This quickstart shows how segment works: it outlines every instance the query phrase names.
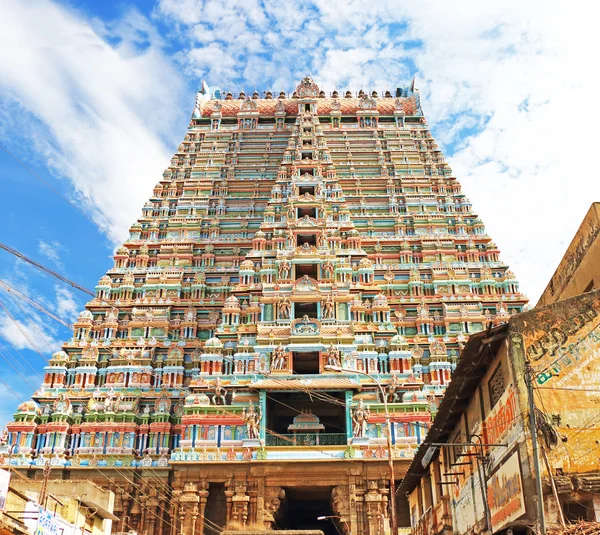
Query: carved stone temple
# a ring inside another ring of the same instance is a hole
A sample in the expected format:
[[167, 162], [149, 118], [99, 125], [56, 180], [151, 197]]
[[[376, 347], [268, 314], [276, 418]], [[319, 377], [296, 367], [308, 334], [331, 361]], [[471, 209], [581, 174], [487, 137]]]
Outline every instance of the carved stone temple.
[[[315, 518], [329, 515], [344, 535], [378, 535], [390, 522], [390, 450], [398, 484], [429, 427], [468, 336], [521, 311], [527, 301], [433, 139], [414, 85], [380, 93], [325, 93], [307, 76], [292, 94], [227, 94], [205, 87], [198, 95], [188, 131], [108, 271], [99, 281], [95, 295], [74, 325], [73, 334], [45, 367], [43, 384], [30, 401], [19, 406], [4, 435], [1, 459], [6, 466], [8, 445], [20, 444], [12, 459], [13, 469], [38, 480], [49, 463], [52, 479], [89, 479], [116, 492], [114, 531], [133, 529], [144, 535], [212, 534], [216, 527], [235, 523], [280, 529], [317, 528], [330, 532], [333, 523]], [[387, 447], [386, 400], [391, 420], [391, 448]]]

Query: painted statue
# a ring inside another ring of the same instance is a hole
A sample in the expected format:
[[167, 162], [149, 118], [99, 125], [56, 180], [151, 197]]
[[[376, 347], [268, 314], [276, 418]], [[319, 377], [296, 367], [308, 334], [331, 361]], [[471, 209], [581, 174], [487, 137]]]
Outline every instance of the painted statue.
[[258, 440], [260, 437], [260, 427], [261, 415], [260, 410], [257, 412], [254, 407], [254, 406], [251, 402], [248, 409], [244, 408], [242, 412], [242, 417], [246, 425], [248, 439]]
[[364, 405], [363, 401], [361, 399], [358, 404], [352, 411], [353, 432], [353, 436], [357, 438], [362, 438], [366, 437], [367, 428], [368, 422], [370, 418], [370, 410], [368, 406]]
[[221, 381], [219, 377], [217, 377], [213, 384], [213, 389], [214, 393], [212, 397], [212, 401], [213, 405], [227, 405], [226, 399], [227, 391], [223, 386]]

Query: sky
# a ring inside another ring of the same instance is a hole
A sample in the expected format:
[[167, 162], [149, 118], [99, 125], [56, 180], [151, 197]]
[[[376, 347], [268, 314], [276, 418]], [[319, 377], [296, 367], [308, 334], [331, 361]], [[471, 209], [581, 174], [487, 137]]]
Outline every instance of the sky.
[[[400, 2], [393, 0], [365, 1], [151, 0], [101, 2], [96, 0], [1, 0], [0, 5], [0, 241], [91, 290], [109, 267], [116, 244], [123, 241], [184, 135], [202, 79], [226, 91], [290, 91], [309, 73], [324, 90], [390, 90], [416, 79], [426, 117], [457, 178], [534, 305], [545, 287], [592, 201], [600, 201], [600, 182], [597, 168], [599, 109], [596, 22], [599, 9], [594, 2], [545, 0], [486, 2], [471, 0]], [[10, 420], [16, 407], [40, 385], [44, 363], [70, 334], [66, 327], [0, 288], [0, 427]], [[68, 322], [75, 320], [87, 296], [0, 250], [0, 279]]]

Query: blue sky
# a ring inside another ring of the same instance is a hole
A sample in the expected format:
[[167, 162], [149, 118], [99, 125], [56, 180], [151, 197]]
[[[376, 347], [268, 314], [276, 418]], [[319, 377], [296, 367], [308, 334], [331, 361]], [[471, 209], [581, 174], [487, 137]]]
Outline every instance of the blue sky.
[[[504, 2], [499, 7], [475, 0], [449, 2], [345, 1], [292, 2], [168, 0], [130, 2], [5, 0], [0, 4], [0, 143], [80, 208], [79, 212], [0, 149], [1, 209], [0, 240], [91, 290], [110, 265], [115, 243], [124, 239], [185, 132], [201, 80], [228, 91], [292, 90], [301, 77], [310, 73], [325, 90], [392, 89], [416, 77], [426, 115], [454, 171], [530, 298], [536, 302], [591, 202], [600, 199], [596, 168], [598, 110], [596, 59], [591, 55], [596, 48], [593, 7], [582, 12], [560, 1]], [[0, 290], [0, 300], [31, 340], [0, 310], [0, 380], [0, 425], [7, 421], [18, 403], [39, 385], [45, 358], [70, 334], [65, 327]], [[71, 322], [87, 300], [85, 296], [0, 251], [0, 278]]]

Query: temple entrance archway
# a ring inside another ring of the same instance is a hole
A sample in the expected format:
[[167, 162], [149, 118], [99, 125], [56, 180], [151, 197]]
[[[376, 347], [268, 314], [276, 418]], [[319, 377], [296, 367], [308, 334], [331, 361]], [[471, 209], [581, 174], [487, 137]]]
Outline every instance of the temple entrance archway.
[[331, 495], [332, 487], [290, 487], [285, 488], [286, 498], [280, 510], [280, 517], [277, 523], [277, 529], [310, 530], [319, 530], [323, 531], [325, 535], [339, 535], [333, 522], [338, 521], [334, 519], [316, 520], [320, 517], [335, 516], [331, 507]]

